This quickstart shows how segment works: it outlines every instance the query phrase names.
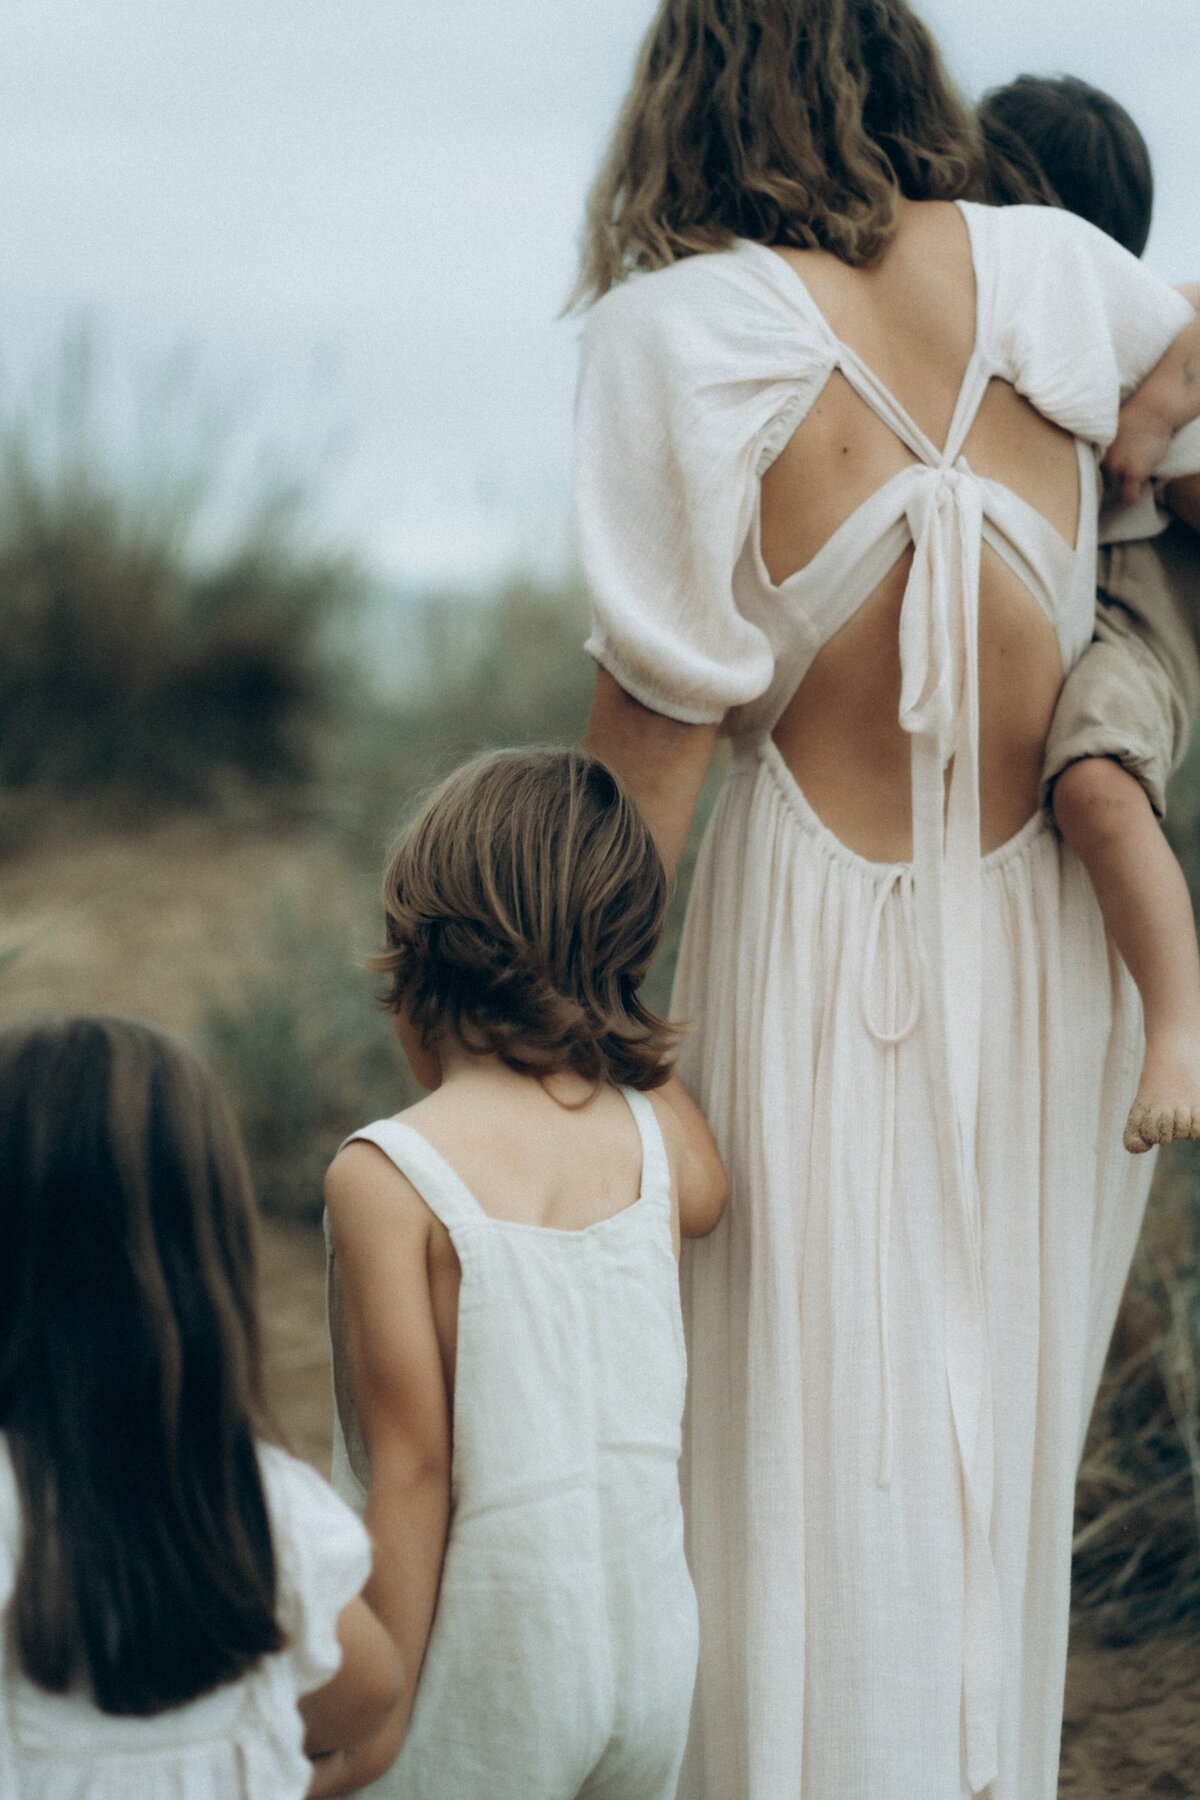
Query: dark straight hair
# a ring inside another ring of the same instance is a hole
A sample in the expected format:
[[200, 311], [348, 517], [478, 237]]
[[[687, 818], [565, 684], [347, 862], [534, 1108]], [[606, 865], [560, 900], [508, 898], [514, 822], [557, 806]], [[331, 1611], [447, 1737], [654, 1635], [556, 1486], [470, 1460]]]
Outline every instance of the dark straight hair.
[[117, 1018], [82, 1018], [7, 1029], [0, 1034], [0, 1424], [7, 1435], [22, 1512], [23, 1538], [11, 1620], [17, 1657], [29, 1680], [54, 1693], [82, 1682], [105, 1713], [145, 1716], [185, 1703], [238, 1676], [285, 1641], [276, 1620], [276, 1568], [255, 1442], [263, 1421], [250, 1185], [237, 1133], [213, 1081], [180, 1042], [153, 1027]]
[[[1025, 74], [985, 95], [979, 106], [979, 119], [989, 157], [989, 197], [996, 203], [1048, 198], [1091, 222], [1140, 257], [1150, 232], [1153, 203], [1153, 168], [1145, 140], [1129, 113], [1111, 96], [1074, 76], [1040, 77]], [[1049, 188], [1048, 196], [1030, 195], [1027, 187], [1036, 172]]]

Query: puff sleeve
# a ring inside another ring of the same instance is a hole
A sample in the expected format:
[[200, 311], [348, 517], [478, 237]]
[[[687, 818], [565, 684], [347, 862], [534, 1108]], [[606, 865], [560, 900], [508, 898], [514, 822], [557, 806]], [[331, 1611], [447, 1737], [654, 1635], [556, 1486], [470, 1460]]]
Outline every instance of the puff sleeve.
[[585, 329], [577, 403], [574, 493], [577, 539], [593, 611], [587, 650], [631, 696], [653, 710], [686, 723], [713, 723], [766, 692], [773, 678], [774, 652], [765, 632], [737, 609], [732, 577], [756, 511], [758, 476], [782, 445], [827, 371], [784, 341], [796, 322], [775, 318], [741, 282], [736, 252], [696, 257], [621, 285], [598, 303]]
[[1105, 449], [1116, 434], [1119, 407], [1152, 370], [1194, 313], [1187, 301], [1106, 234], [1070, 212], [1044, 207], [998, 208], [997, 229], [996, 336], [1003, 374], [1043, 413], [1077, 435]]
[[371, 1553], [367, 1532], [357, 1516], [312, 1469], [273, 1446], [264, 1446], [260, 1453], [272, 1522], [278, 1573], [278, 1617], [289, 1642], [283, 1656], [288, 1662], [295, 1694], [305, 1694], [331, 1679], [341, 1664], [341, 1651], [337, 1636], [337, 1618], [343, 1607], [360, 1593], [370, 1573]]

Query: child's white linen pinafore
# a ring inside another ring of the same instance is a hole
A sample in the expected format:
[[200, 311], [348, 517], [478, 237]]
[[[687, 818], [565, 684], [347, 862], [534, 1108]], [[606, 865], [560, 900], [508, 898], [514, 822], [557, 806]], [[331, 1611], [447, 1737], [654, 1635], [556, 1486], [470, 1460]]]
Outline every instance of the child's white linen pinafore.
[[[696, 1602], [684, 1558], [678, 1471], [686, 1357], [670, 1225], [670, 1172], [653, 1108], [642, 1094], [622, 1088], [639, 1127], [643, 1160], [640, 1197], [630, 1208], [580, 1231], [567, 1231], [490, 1219], [447, 1163], [415, 1130], [389, 1119], [354, 1135], [376, 1144], [401, 1170], [449, 1232], [461, 1265], [454, 1405], [451, 1520], [437, 1607], [406, 1740], [396, 1765], [369, 1793], [415, 1800], [673, 1800], [687, 1727], [697, 1653]], [[334, 1482], [348, 1499], [363, 1504], [340, 1419], [335, 1426]]]
[[[626, 282], [597, 305], [588, 326], [580, 385], [576, 476], [580, 546], [596, 619], [589, 649], [630, 695], [682, 722], [724, 722], [735, 752], [694, 876], [674, 1006], [692, 1024], [679, 1069], [711, 1122], [731, 1181], [725, 1220], [683, 1258], [691, 1372], [682, 1483], [701, 1624], [700, 1672], [680, 1800], [1054, 1800], [1066, 1645], [1074, 1471], [1150, 1178], [1149, 1158], [1128, 1158], [1120, 1139], [1141, 1053], [1138, 999], [1107, 938], [1085, 871], [1038, 818], [986, 858], [979, 842], [977, 607], [982, 546], [1002, 558], [1046, 611], [1067, 670], [1092, 636], [1097, 500], [1095, 449], [1113, 438], [1120, 394], [1142, 379], [1191, 315], [1184, 302], [1095, 229], [1057, 210], [963, 205], [978, 293], [975, 344], [945, 446], [935, 447], [853, 351], [836, 339], [792, 266], [765, 246], [746, 242]], [[844, 847], [815, 816], [769, 736], [815, 657], [910, 548], [914, 554], [900, 621], [901, 722], [912, 738], [913, 863], [873, 864]], [[759, 482], [836, 371], [906, 448], [912, 461], [854, 511], [801, 571], [772, 585], [759, 546]], [[1078, 440], [1081, 524], [1073, 547], [1025, 500], [969, 467], [969, 430], [990, 381], [1007, 382]]]

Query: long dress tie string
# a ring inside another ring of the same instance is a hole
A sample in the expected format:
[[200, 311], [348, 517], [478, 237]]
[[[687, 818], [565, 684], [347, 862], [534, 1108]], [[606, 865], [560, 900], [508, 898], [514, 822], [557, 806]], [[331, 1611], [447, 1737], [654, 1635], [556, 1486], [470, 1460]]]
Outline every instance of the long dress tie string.
[[[921, 984], [914, 978], [901, 1016], [899, 969], [901, 958], [897, 907], [889, 904], [894, 894], [908, 903], [906, 919], [911, 906], [911, 873], [899, 866], [878, 887], [868, 928], [860, 989], [860, 1005], [865, 1028], [884, 1053], [884, 1098], [880, 1166], [877, 1196], [877, 1318], [880, 1401], [880, 1437], [876, 1480], [883, 1489], [890, 1486], [893, 1463], [893, 1401], [890, 1344], [889, 1292], [892, 1195], [895, 1182], [895, 1150], [898, 1046], [913, 1034], [921, 1014]], [[887, 948], [884, 963], [886, 1020], [880, 1019], [872, 1003], [881, 928], [886, 918]]]
[[963, 1714], [967, 1777], [975, 1794], [996, 1778], [1002, 1637], [999, 1589], [990, 1543], [994, 1475], [993, 1398], [981, 1256], [981, 1227], [975, 1149], [981, 1041], [982, 897], [979, 785], [978, 609], [983, 513], [981, 486], [961, 456], [954, 465], [916, 470], [906, 508], [915, 554], [902, 605], [899, 637], [902, 683], [899, 722], [911, 735], [914, 893], [917, 938], [935, 1087], [946, 1099], [937, 1116], [937, 1146], [945, 1197], [945, 1357], [951, 1410], [963, 1484], [964, 1527]]

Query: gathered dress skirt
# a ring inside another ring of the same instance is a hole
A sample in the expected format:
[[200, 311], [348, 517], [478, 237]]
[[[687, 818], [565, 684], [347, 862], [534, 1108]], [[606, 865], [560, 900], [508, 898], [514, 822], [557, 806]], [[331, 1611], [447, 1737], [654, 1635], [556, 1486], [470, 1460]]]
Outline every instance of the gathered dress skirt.
[[[951, 1230], [935, 1151], [940, 1093], [927, 1043], [909, 864], [873, 864], [849, 850], [818, 820], [768, 738], [740, 744], [700, 853], [680, 955], [673, 1013], [691, 1024], [679, 1069], [710, 1120], [730, 1174], [730, 1206], [714, 1234], [685, 1248], [683, 1279], [690, 1375], [682, 1479], [690, 1561], [700, 1603], [701, 1664], [679, 1800], [965, 1800], [970, 1793], [963, 1694], [970, 1598], [963, 1479], [947, 1387], [959, 1326], [948, 1298]], [[994, 1454], [986, 1541], [999, 1600], [997, 1773], [987, 1800], [1055, 1800], [1066, 1653], [1074, 1481], [1082, 1443], [1145, 1203], [1154, 1158], [1128, 1156], [1120, 1139], [1143, 1051], [1139, 999], [1106, 933], [1084, 868], [1039, 816], [984, 860], [982, 1055], [976, 1142], [983, 1396]]]

